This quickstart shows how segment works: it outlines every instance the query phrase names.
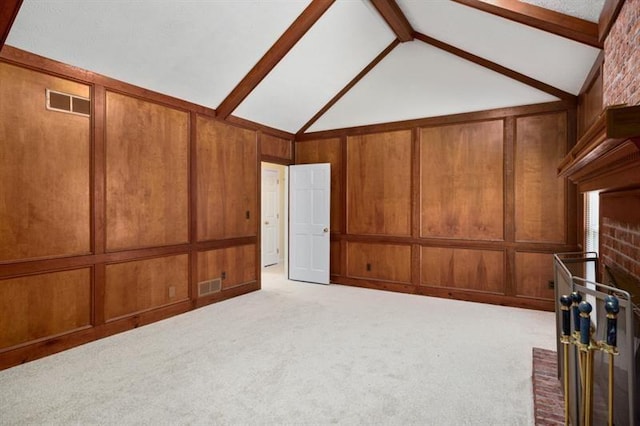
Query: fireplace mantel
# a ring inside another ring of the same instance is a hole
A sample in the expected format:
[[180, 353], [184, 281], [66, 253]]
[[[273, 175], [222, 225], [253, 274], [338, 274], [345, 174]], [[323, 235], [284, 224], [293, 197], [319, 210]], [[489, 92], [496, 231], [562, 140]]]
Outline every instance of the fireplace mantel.
[[558, 168], [558, 176], [567, 177], [576, 184], [581, 192], [595, 190], [605, 190], [640, 185], [640, 105], [635, 106], [618, 106], [606, 108], [594, 123], [577, 142], [560, 164]]

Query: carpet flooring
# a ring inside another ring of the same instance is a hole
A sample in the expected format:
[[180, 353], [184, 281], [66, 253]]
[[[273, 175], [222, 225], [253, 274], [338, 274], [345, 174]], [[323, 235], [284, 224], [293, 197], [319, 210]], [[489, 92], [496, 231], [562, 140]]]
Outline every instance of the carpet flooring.
[[336, 285], [327, 286], [287, 281], [276, 267], [263, 273], [263, 290], [212, 305], [0, 372], [0, 425], [19, 425], [254, 424], [507, 425], [534, 425], [534, 415], [531, 375], [532, 347], [553, 350], [555, 321], [552, 313], [417, 296]]

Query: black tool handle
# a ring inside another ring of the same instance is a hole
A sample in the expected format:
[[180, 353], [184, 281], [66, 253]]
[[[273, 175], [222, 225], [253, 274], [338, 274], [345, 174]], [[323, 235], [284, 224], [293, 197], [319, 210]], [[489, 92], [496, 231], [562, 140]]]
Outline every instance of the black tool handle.
[[562, 335], [566, 337], [570, 336], [570, 320], [571, 322], [570, 313], [570, 307], [572, 303], [571, 298], [567, 295], [561, 295], [560, 299], [562, 318]]
[[592, 307], [590, 303], [585, 301], [581, 301], [579, 305], [580, 317], [580, 343], [584, 345], [589, 345], [590, 341], [591, 325], [590, 314], [592, 310]]
[[606, 341], [607, 345], [614, 347], [617, 345], [617, 316], [619, 312], [619, 300], [614, 296], [607, 296], [605, 299], [605, 309], [607, 313], [607, 330]]
[[582, 300], [582, 296], [577, 292], [571, 292], [572, 308], [573, 314], [574, 330], [578, 333], [580, 330], [580, 313], [578, 308], [579, 304]]

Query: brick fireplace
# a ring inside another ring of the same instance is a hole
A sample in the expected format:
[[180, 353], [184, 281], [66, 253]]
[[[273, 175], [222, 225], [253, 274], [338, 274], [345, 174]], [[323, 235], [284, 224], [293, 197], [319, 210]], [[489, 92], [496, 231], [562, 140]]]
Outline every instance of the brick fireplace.
[[601, 260], [604, 265], [614, 266], [625, 271], [635, 279], [640, 281], [640, 224], [636, 223], [624, 223], [612, 218], [603, 218], [600, 230], [601, 246], [600, 252]]

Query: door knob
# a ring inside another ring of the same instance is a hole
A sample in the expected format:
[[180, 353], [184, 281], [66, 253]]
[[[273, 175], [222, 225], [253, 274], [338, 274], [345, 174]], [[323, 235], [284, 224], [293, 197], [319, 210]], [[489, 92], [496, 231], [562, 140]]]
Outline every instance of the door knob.
[[325, 227], [323, 230], [324, 234], [325, 233], [329, 232], [329, 229]]

